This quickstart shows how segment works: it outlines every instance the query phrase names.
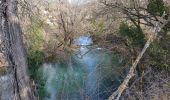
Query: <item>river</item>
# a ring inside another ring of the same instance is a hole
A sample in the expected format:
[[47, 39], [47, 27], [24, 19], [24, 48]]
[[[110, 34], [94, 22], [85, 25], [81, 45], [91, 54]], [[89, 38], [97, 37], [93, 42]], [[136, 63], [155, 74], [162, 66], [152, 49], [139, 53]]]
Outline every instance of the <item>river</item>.
[[118, 87], [125, 75], [125, 71], [121, 65], [122, 61], [122, 58], [120, 54], [113, 54], [112, 52], [108, 51], [103, 48], [94, 48], [94, 47], [90, 45], [93, 44], [92, 40], [90, 37], [86, 36], [82, 36], [80, 37], [74, 41], [75, 44], [80, 46], [80, 48], [75, 52], [71, 54], [69, 60], [63, 63], [44, 63], [40, 70], [43, 74], [43, 76], [45, 79], [45, 91], [46, 95], [44, 99], [45, 100], [104, 100], [108, 98], [111, 94]]

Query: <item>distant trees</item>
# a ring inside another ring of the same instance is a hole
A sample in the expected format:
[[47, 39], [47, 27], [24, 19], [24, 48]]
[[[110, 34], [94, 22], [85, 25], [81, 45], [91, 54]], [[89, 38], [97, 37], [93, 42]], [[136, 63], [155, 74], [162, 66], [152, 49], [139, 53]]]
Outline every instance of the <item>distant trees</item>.
[[74, 1], [72, 1], [72, 3], [67, 1], [67, 0], [64, 2], [59, 0], [59, 2], [60, 3], [56, 4], [58, 10], [55, 12], [58, 12], [58, 15], [55, 16], [59, 17], [57, 19], [58, 29], [58, 33], [56, 34], [60, 35], [63, 34], [64, 41], [68, 46], [72, 44], [73, 40], [76, 36], [77, 35], [82, 35], [87, 32], [85, 29], [87, 27], [87, 23], [86, 18], [88, 15], [87, 13], [88, 11], [87, 7], [84, 5], [82, 4], [81, 6], [81, 0], [76, 2]]
[[[160, 21], [160, 25], [161, 24], [168, 19], [169, 12], [168, 7], [164, 4], [163, 0], [149, 0], [149, 2], [146, 0], [137, 0], [121, 1], [117, 1], [115, 0], [114, 2], [107, 0], [101, 0], [101, 1], [105, 6], [110, 8], [111, 9], [119, 9], [120, 12], [125, 15], [125, 18], [131, 21], [136, 27], [140, 29], [141, 28], [141, 24], [143, 24], [145, 25], [154, 27], [155, 23]], [[165, 11], [165, 15], [166, 14], [164, 18], [160, 18], [163, 14]]]

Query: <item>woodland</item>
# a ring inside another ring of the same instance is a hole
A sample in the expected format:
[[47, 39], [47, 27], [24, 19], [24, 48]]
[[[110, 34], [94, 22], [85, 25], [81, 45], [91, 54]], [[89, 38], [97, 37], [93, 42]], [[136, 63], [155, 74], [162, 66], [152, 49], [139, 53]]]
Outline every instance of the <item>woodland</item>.
[[0, 100], [170, 100], [170, 0], [0, 0]]

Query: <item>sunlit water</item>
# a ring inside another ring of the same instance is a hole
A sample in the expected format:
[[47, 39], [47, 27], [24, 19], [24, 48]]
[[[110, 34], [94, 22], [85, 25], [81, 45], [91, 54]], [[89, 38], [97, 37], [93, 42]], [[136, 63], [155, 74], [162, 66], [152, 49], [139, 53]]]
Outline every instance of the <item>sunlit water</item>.
[[100, 48], [94, 48], [86, 46], [93, 43], [90, 37], [85, 37], [83, 36], [76, 40], [75, 39], [75, 44], [80, 45], [82, 45], [81, 46], [78, 51], [72, 54], [67, 62], [63, 63], [44, 63], [42, 69], [40, 70], [43, 74], [43, 76], [46, 80], [45, 87], [46, 93], [45, 100], [105, 100], [117, 87], [120, 83], [124, 76], [124, 69], [123, 71], [121, 66], [120, 68], [122, 62], [121, 57], [120, 55], [113, 55], [111, 52], [103, 50]]

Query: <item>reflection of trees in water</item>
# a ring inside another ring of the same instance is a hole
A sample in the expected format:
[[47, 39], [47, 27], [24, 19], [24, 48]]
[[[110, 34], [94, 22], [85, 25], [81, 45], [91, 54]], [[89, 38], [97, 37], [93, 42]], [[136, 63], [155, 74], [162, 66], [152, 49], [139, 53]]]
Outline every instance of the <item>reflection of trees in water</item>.
[[[110, 54], [98, 52], [99, 51], [92, 51], [85, 55], [84, 55], [82, 59], [79, 58], [75, 56], [71, 57], [72, 61], [66, 64], [52, 64], [48, 64], [43, 67], [47, 68], [44, 73], [49, 77], [47, 77], [46, 88], [48, 93], [47, 97], [52, 98], [46, 100], [53, 100], [54, 98], [60, 100], [68, 100], [70, 99], [75, 100], [79, 99], [100, 100], [106, 99], [114, 90], [120, 83], [121, 78], [119, 76], [119, 71], [116, 71], [121, 69], [120, 64], [114, 62], [118, 62], [118, 57], [113, 55], [112, 57]], [[112, 61], [112, 60], [116, 60], [117, 61]], [[71, 63], [72, 69], [70, 66]], [[53, 95], [55, 92], [55, 96]]]

